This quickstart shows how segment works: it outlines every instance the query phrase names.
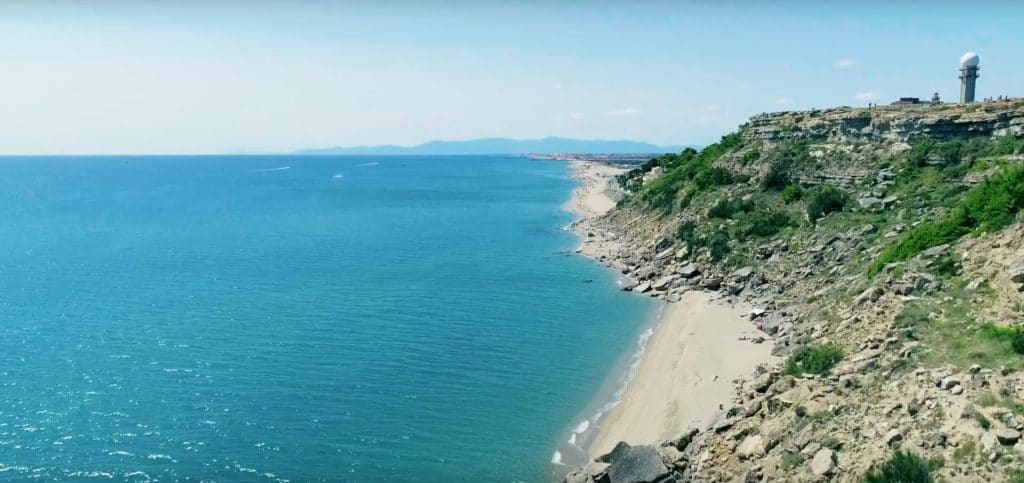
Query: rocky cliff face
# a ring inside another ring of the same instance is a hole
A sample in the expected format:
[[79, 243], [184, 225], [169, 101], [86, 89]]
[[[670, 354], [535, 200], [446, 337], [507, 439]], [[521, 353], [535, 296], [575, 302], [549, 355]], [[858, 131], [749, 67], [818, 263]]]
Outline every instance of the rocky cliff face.
[[[714, 159], [664, 158], [666, 176], [641, 187], [609, 214], [592, 222], [595, 237], [622, 240], [626, 248], [599, 257], [635, 280], [625, 287], [670, 302], [687, 290], [719, 291], [725, 304], [740, 299], [758, 308], [750, 317], [788, 360], [776, 367], [764, 367], [737, 383], [735, 397], [716, 423], [704, 428], [669, 428], [681, 437], [641, 449], [660, 481], [862, 481], [868, 472], [883, 470], [899, 451], [911, 453], [919, 471], [949, 481], [1024, 481], [1024, 225], [1019, 206], [1006, 208], [1014, 221], [1007, 227], [933, 244], [911, 258], [886, 264], [879, 274], [868, 269], [890, 247], [955, 210], [980, 180], [1020, 168], [1024, 155], [1024, 100], [965, 105], [775, 113], [753, 117]], [[571, 481], [643, 481], [618, 470], [593, 476], [575, 472]], [[827, 364], [799, 358], [825, 347], [842, 355]], [[826, 192], [843, 194], [845, 201], [820, 214], [817, 206]], [[940, 142], [932, 154], [914, 143], [923, 135]], [[941, 141], [968, 141], [974, 139], [991, 140], [968, 150]], [[1024, 193], [1024, 186], [1010, 186], [1014, 193]], [[650, 204], [669, 196], [673, 203]]]
[[744, 137], [749, 141], [773, 144], [787, 141], [802, 140], [818, 143], [833, 142], [860, 143], [874, 143], [883, 142], [906, 143], [915, 136], [925, 135], [940, 140], [983, 138], [1024, 134], [1024, 101], [1018, 100], [1000, 101], [966, 105], [949, 104], [906, 106], [889, 106], [870, 108], [836, 108], [814, 111], [769, 113], [752, 117], [743, 128]]

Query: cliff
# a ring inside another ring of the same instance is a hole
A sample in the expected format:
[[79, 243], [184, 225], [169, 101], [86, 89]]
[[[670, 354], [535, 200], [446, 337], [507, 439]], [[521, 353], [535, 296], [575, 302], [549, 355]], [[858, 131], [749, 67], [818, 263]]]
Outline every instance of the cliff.
[[569, 481], [625, 481], [629, 462], [643, 455], [646, 471], [663, 481], [863, 481], [868, 474], [889, 482], [897, 470], [919, 475], [915, 480], [1023, 481], [1024, 475], [1024, 295], [1024, 223], [1019, 213], [1024, 207], [1024, 99], [959, 106], [949, 105], [789, 112], [759, 115], [704, 151], [662, 156], [618, 179], [628, 194], [610, 214], [589, 222], [594, 244], [606, 238], [624, 241], [626, 247], [601, 258], [633, 280], [625, 287], [672, 303], [686, 290], [707, 290], [757, 307], [749, 316], [785, 361], [737, 381], [734, 401], [709, 428], [669, 428], [682, 436], [653, 447], [625, 448], [604, 458], [612, 467], [597, 475], [571, 474]]
[[835, 108], [818, 111], [770, 113], [752, 117], [741, 129], [747, 141], [772, 144], [790, 141], [865, 143], [891, 142], [906, 143], [919, 136], [928, 136], [941, 141], [987, 138], [1009, 135], [1024, 135], [1024, 103], [1017, 99], [965, 105], [951, 104], [900, 106], [888, 106], [869, 108]]

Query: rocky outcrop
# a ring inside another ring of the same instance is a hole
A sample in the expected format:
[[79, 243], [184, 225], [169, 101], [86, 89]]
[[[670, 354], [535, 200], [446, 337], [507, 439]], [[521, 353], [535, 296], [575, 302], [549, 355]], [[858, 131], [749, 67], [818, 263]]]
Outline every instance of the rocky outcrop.
[[940, 140], [967, 139], [978, 137], [988, 138], [1005, 135], [1024, 135], [1024, 103], [1019, 100], [1009, 100], [970, 105], [942, 104], [905, 107], [887, 106], [871, 108], [855, 108], [843, 107], [818, 111], [768, 113], [752, 117], [744, 127], [744, 136], [749, 140], [765, 142], [770, 145], [790, 140], [804, 140], [817, 143], [836, 142], [854, 143], [905, 142], [918, 135], [926, 135]]
[[625, 442], [620, 442], [610, 453], [597, 459], [597, 461], [609, 464], [608, 468], [594, 477], [594, 481], [598, 483], [668, 483], [676, 481], [663, 461], [661, 455], [654, 446], [632, 446]]

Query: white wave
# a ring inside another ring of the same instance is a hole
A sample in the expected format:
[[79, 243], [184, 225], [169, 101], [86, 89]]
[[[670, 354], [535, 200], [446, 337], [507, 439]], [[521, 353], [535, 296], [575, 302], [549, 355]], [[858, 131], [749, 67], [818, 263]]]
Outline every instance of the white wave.
[[341, 179], [344, 177], [342, 173], [337, 173], [332, 176], [332, 179]]
[[[643, 358], [648, 342], [653, 335], [657, 325], [647, 328], [638, 338], [637, 343], [637, 349], [631, 357], [630, 364], [626, 374], [618, 388], [613, 393], [612, 400], [601, 406], [590, 420], [600, 423], [604, 415], [605, 415], [621, 403], [629, 384], [636, 375]], [[664, 304], [658, 308], [655, 320], [660, 324]], [[583, 423], [580, 423], [574, 431], [575, 434], [581, 434], [587, 430], [586, 426], [581, 432], [579, 430]]]
[[112, 451], [107, 453], [108, 455], [113, 456], [135, 456], [131, 453], [126, 451], [120, 450], [116, 451]]
[[577, 434], [581, 434], [587, 430], [590, 426], [590, 421], [588, 420], [583, 420], [583, 421], [579, 423], [576, 427], [573, 432]]
[[571, 445], [575, 446], [576, 444], [577, 438], [577, 434], [573, 432], [568, 440], [568, 444]]
[[559, 451], [555, 451], [551, 459], [551, 463], [554, 464], [559, 465], [563, 464], [562, 461], [562, 456], [560, 452]]
[[256, 169], [252, 171], [254, 172], [268, 172], [286, 170], [291, 169], [291, 167], [289, 166], [285, 166], [281, 167], [272, 168]]
[[373, 166], [381, 164], [378, 162], [368, 162], [370, 163], [365, 163], [354, 165], [358, 167]]

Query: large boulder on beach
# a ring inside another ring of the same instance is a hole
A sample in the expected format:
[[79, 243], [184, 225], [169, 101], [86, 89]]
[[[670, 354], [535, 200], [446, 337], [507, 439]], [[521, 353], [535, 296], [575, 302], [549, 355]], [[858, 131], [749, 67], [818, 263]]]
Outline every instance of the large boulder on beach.
[[625, 442], [619, 442], [611, 452], [598, 458], [598, 462], [607, 462], [609, 466], [596, 480], [611, 483], [658, 483], [675, 481], [656, 448], [648, 445], [638, 446], [632, 446]]

